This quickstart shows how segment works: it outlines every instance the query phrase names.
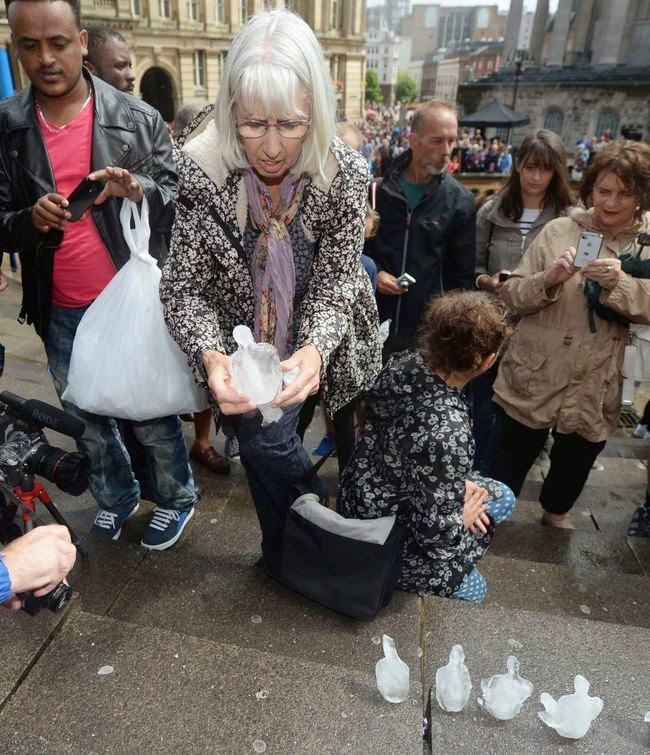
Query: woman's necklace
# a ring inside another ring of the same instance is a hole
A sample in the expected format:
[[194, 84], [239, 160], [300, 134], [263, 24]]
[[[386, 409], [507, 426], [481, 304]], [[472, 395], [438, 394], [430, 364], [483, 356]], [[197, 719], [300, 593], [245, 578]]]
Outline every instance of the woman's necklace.
[[58, 126], [48, 121], [43, 112], [38, 102], [36, 102], [36, 109], [42, 123], [46, 130], [53, 134], [58, 134], [67, 128], [74, 119], [85, 109], [92, 99], [92, 90], [89, 86], [89, 92], [88, 96], [81, 107], [78, 113], [67, 123], [62, 126]]

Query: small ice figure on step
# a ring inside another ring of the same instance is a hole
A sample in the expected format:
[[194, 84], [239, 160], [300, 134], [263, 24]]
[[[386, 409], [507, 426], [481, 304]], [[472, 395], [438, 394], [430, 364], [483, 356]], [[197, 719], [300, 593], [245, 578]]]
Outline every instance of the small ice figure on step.
[[518, 715], [525, 700], [529, 698], [533, 690], [533, 685], [530, 681], [519, 676], [520, 661], [514, 656], [510, 655], [507, 659], [507, 673], [494, 675], [489, 680], [483, 679], [481, 685], [483, 697], [478, 699], [478, 703], [483, 707], [494, 717], [500, 720], [509, 720]]
[[445, 666], [438, 668], [436, 674], [436, 699], [441, 708], [448, 712], [461, 712], [469, 699], [472, 684], [468, 669], [464, 662], [465, 656], [461, 645], [457, 644], [452, 647], [449, 658], [449, 663]]
[[264, 343], [255, 343], [251, 330], [247, 326], [239, 325], [233, 329], [233, 336], [238, 345], [238, 349], [230, 358], [230, 371], [235, 389], [245, 395], [261, 410], [264, 425], [278, 420], [282, 415], [282, 409], [270, 407], [271, 403], [282, 389], [282, 375], [278, 351], [272, 344]]
[[408, 665], [401, 660], [397, 653], [394, 640], [387, 635], [383, 635], [383, 648], [385, 657], [376, 663], [376, 676], [378, 689], [385, 700], [392, 703], [399, 703], [405, 701], [409, 694], [409, 677], [410, 673]]
[[548, 693], [542, 693], [540, 697], [540, 703], [544, 705], [545, 711], [538, 712], [539, 718], [550, 727], [555, 729], [561, 736], [574, 739], [582, 738], [588, 731], [592, 722], [601, 713], [603, 706], [603, 700], [598, 697], [592, 697], [588, 696], [589, 683], [583, 675], [576, 675], [574, 679], [574, 693], [560, 697], [556, 702]]

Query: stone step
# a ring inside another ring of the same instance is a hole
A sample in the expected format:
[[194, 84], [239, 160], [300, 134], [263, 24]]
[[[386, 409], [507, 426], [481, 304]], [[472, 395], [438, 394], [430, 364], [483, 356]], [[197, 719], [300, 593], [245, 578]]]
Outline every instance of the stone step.
[[[5, 752], [52, 753], [83, 753], [96, 752], [207, 753], [224, 754], [258, 752], [295, 754], [314, 753], [415, 753], [422, 749], [422, 711], [420, 686], [412, 681], [410, 699], [397, 706], [383, 701], [375, 685], [374, 663], [362, 669], [337, 667], [180, 634], [75, 611], [0, 713], [0, 741]], [[111, 673], [97, 673], [109, 665]]]
[[[471, 755], [490, 753], [518, 755], [532, 753], [544, 755], [568, 752], [610, 755], [638, 755], [648, 747], [648, 725], [643, 720], [650, 698], [650, 655], [648, 651], [648, 631], [644, 629], [499, 606], [475, 606], [458, 601], [430, 597], [424, 599], [425, 654], [423, 682], [426, 688], [435, 684], [435, 669], [447, 663], [452, 644], [463, 645], [473, 685], [469, 702], [460, 714], [444, 713], [436, 703], [434, 685], [430, 716], [432, 751], [436, 753], [464, 753]], [[582, 741], [564, 739], [538, 719], [537, 712], [544, 709], [538, 698], [543, 691], [556, 698], [573, 691], [573, 678], [579, 672], [591, 683], [590, 694], [604, 699], [604, 709]], [[475, 701], [481, 694], [480, 680], [505, 671], [506, 657], [515, 654], [521, 662], [520, 674], [534, 684], [533, 694], [515, 719], [503, 722], [491, 718]]]
[[554, 615], [587, 619], [650, 628], [650, 610], [648, 606], [648, 578], [642, 575], [609, 573], [604, 577], [600, 571], [572, 566], [505, 558], [489, 552], [481, 561], [478, 567], [488, 583], [488, 594], [485, 605], [536, 611]]
[[22, 611], [8, 611], [0, 607], [0, 707], [36, 660], [71, 609], [75, 599], [62, 612], [54, 614], [48, 610], [42, 610], [35, 618]]
[[[642, 544], [628, 542], [628, 539], [597, 531], [563, 530], [545, 527], [521, 521], [506, 521], [498, 526], [490, 550], [492, 554], [511, 559], [517, 559], [525, 561], [567, 565], [582, 571], [592, 570], [606, 575], [610, 573], [627, 574], [640, 574], [647, 573], [648, 566], [644, 559], [645, 557]], [[631, 537], [629, 541], [641, 539]]]
[[388, 606], [373, 621], [361, 622], [347, 618], [320, 606], [276, 583], [258, 564], [261, 554], [259, 546], [260, 536], [256, 515], [248, 497], [232, 496], [226, 504], [205, 498], [182, 540], [170, 551], [149, 553], [131, 573], [108, 612], [111, 617], [145, 627], [159, 628], [239, 646], [344, 668], [369, 669], [381, 657], [380, 644], [384, 633], [394, 638], [401, 658], [411, 666], [414, 680], [418, 680], [419, 646], [419, 600], [414, 594], [396, 593]]

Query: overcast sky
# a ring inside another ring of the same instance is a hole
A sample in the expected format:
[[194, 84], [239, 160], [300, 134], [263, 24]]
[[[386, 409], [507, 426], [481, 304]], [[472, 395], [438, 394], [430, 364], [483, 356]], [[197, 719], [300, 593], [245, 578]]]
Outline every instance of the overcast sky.
[[[485, 2], [480, 2], [480, 0], [433, 0], [430, 3], [425, 0], [412, 0], [411, 4], [438, 4], [444, 6], [469, 6], [497, 4], [500, 11], [507, 11], [510, 4], [510, 0], [485, 0]], [[534, 11], [536, 4], [535, 0], [524, 0], [524, 10]], [[550, 12], [555, 12], [558, 4], [558, 0], [549, 0], [549, 8]], [[383, 0], [368, 0], [368, 6], [383, 5]]]

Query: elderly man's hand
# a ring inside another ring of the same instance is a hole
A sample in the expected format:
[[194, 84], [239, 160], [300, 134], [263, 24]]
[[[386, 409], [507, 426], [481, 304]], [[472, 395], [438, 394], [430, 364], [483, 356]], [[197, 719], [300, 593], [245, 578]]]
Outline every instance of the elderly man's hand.
[[377, 275], [377, 291], [382, 294], [387, 295], [403, 295], [408, 289], [399, 285], [397, 281], [396, 277], [385, 271], [379, 271]]
[[73, 567], [76, 556], [76, 548], [72, 545], [69, 532], [66, 527], [59, 525], [49, 525], [37, 527], [23, 536], [13, 541], [2, 550], [4, 564], [9, 574], [13, 595], [5, 602], [5, 606], [14, 609], [20, 608], [22, 600], [16, 594], [31, 591], [39, 598], [50, 592], [62, 581]]

